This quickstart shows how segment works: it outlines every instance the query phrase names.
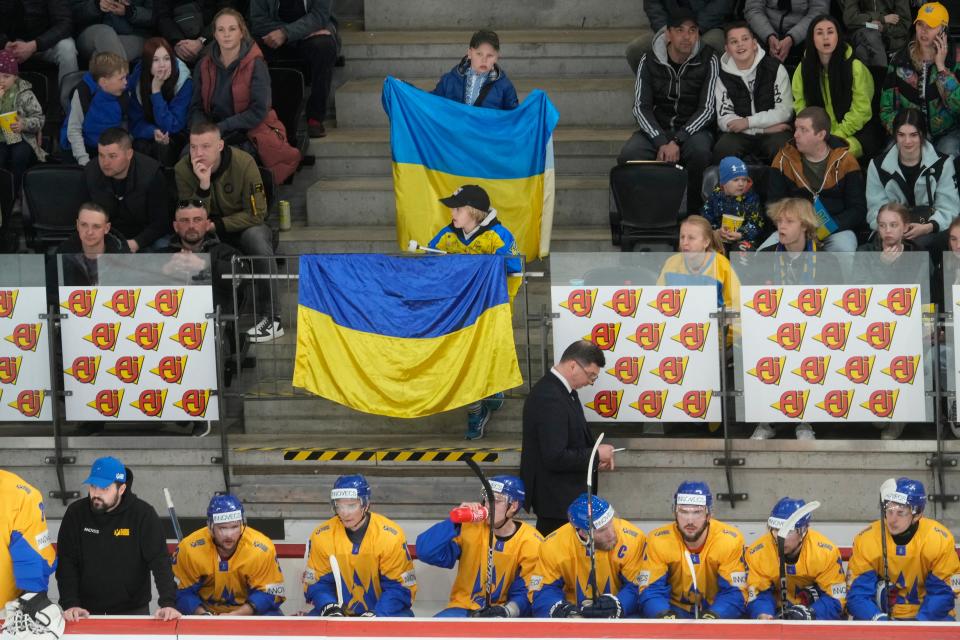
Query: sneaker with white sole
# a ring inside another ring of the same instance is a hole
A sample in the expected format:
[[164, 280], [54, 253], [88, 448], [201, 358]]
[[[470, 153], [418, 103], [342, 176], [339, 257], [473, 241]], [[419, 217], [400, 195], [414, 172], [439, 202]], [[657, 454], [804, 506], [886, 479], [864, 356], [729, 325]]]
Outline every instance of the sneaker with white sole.
[[487, 406], [481, 405], [480, 413], [472, 413], [468, 414], [468, 426], [465, 435], [465, 440], [475, 440], [483, 438], [485, 425], [489, 422], [492, 412]]
[[906, 424], [902, 422], [891, 422], [884, 426], [881, 432], [881, 440], [897, 440], [902, 434]]
[[775, 438], [776, 430], [767, 423], [759, 423], [750, 438], [753, 440], [763, 440]]
[[489, 396], [481, 402], [492, 411], [498, 411], [503, 405], [505, 397], [504, 392], [498, 392], [490, 396]]
[[261, 318], [257, 323], [246, 332], [251, 343], [261, 343], [268, 342], [283, 336], [284, 332], [279, 315], [273, 318], [265, 317]]
[[816, 440], [815, 432], [811, 425], [805, 423], [801, 423], [796, 426], [795, 436], [797, 440]]

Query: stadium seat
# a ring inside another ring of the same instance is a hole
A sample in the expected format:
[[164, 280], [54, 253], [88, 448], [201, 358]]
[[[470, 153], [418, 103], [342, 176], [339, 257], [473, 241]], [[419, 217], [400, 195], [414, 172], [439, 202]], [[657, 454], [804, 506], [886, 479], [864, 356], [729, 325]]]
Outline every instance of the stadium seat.
[[59, 96], [61, 109], [63, 114], [67, 114], [72, 94], [83, 78], [85, 71], [76, 71], [65, 75], [59, 87]]
[[78, 210], [82, 202], [83, 168], [76, 165], [48, 165], [40, 164], [31, 168], [24, 174], [22, 210], [24, 231], [27, 245], [38, 253], [48, 253], [54, 249], [74, 231]]
[[610, 220], [613, 245], [620, 245], [622, 252], [630, 252], [638, 241], [667, 244], [675, 248], [677, 244], [680, 219], [686, 208], [687, 170], [677, 164], [652, 161], [631, 161], [612, 168], [610, 174], [611, 201]]

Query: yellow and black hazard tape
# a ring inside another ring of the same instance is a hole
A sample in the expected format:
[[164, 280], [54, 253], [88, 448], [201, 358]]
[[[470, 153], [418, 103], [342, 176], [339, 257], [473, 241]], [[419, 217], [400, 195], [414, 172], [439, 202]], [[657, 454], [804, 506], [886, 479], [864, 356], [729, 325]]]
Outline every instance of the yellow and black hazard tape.
[[502, 452], [519, 452], [520, 448], [422, 448], [390, 449], [365, 449], [365, 450], [310, 448], [306, 449], [283, 449], [284, 461], [365, 461], [388, 462], [454, 462], [470, 459], [476, 462], [496, 462]]

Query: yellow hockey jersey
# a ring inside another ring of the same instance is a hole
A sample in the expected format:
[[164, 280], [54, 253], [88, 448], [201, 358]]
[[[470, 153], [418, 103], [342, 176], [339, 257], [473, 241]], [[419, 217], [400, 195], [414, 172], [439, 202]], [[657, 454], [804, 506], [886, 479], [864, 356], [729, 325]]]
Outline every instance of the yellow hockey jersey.
[[[432, 565], [449, 568], [459, 563], [448, 607], [474, 610], [483, 607], [489, 534], [489, 525], [485, 522], [456, 525], [446, 518], [419, 535], [416, 542], [418, 560]], [[515, 533], [508, 539], [494, 539], [494, 588], [491, 595], [491, 603], [502, 605], [513, 601], [518, 608], [520, 617], [530, 615], [530, 605], [527, 590], [538, 561], [540, 548], [543, 538], [535, 528], [519, 521]]]
[[[912, 619], [920, 621], [954, 620], [954, 600], [960, 592], [960, 564], [955, 547], [954, 537], [946, 527], [932, 519], [921, 517], [916, 532], [906, 545], [897, 545], [890, 533], [886, 531], [887, 564], [889, 580], [892, 586], [889, 601], [894, 602], [891, 617], [897, 619]], [[857, 620], [870, 620], [883, 612], [877, 602], [877, 585], [884, 575], [884, 566], [879, 521], [875, 521], [855, 537], [852, 554], [847, 569], [848, 596], [847, 607], [851, 615]]]
[[285, 599], [284, 580], [273, 543], [267, 536], [247, 525], [242, 533], [233, 556], [226, 560], [220, 558], [208, 527], [200, 529], [185, 537], [178, 546], [173, 559], [173, 572], [177, 587], [177, 609], [190, 616], [201, 605], [211, 612], [217, 614], [228, 613], [249, 602], [258, 615], [281, 615], [280, 605]]
[[[580, 607], [583, 600], [591, 598], [592, 592], [589, 584], [590, 561], [586, 546], [572, 525], [567, 523], [546, 537], [540, 548], [540, 554], [536, 569], [530, 580], [529, 589], [534, 617], [549, 617], [550, 611], [557, 602], [566, 601]], [[616, 543], [611, 551], [596, 550], [596, 580], [601, 594], [608, 593], [617, 596], [620, 601], [624, 617], [635, 615], [637, 606], [636, 579], [640, 569], [640, 558], [646, 538], [641, 530], [626, 520], [615, 517], [612, 521], [617, 534]]]
[[0, 556], [0, 606], [26, 592], [47, 592], [49, 577], [56, 569], [56, 555], [50, 539], [41, 492], [14, 474], [0, 469], [0, 540], [2, 547]]
[[360, 615], [369, 611], [378, 616], [412, 616], [411, 607], [416, 595], [416, 579], [413, 565], [402, 529], [394, 521], [371, 511], [365, 535], [359, 545], [352, 544], [339, 518], [335, 516], [317, 527], [308, 542], [307, 563], [304, 575], [304, 591], [306, 600], [314, 606], [313, 614], [318, 614], [325, 605], [337, 602], [336, 587], [328, 556], [335, 555], [340, 568], [344, 607], [349, 615]]
[[[846, 599], [846, 582], [839, 550], [829, 539], [814, 529], [808, 529], [796, 562], [785, 564], [788, 602], [809, 606], [817, 620], [841, 620]], [[756, 618], [763, 613], [777, 617], [780, 607], [780, 563], [776, 538], [768, 531], [746, 550], [746, 562], [748, 570], [748, 587], [747, 610], [748, 617]], [[809, 589], [815, 590], [817, 597], [813, 598], [809, 593]]]
[[[665, 525], [649, 533], [643, 556], [643, 564], [637, 580], [641, 615], [650, 618], [671, 609], [681, 617], [692, 617], [695, 602], [699, 604], [700, 614], [708, 609], [721, 618], [728, 619], [740, 618], [745, 611], [747, 584], [743, 536], [737, 528], [712, 518], [705, 543], [698, 553], [690, 553], [690, 564], [686, 558], [687, 549], [676, 523]], [[696, 589], [690, 567], [692, 563], [696, 578]]]

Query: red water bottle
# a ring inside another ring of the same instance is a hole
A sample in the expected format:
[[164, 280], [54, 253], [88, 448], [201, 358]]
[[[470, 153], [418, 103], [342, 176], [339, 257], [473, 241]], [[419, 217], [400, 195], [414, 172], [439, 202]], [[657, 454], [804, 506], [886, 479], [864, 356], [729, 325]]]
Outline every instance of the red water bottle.
[[455, 524], [478, 522], [483, 522], [487, 520], [488, 516], [488, 512], [486, 507], [478, 504], [468, 505], [455, 507], [450, 512], [450, 520]]

